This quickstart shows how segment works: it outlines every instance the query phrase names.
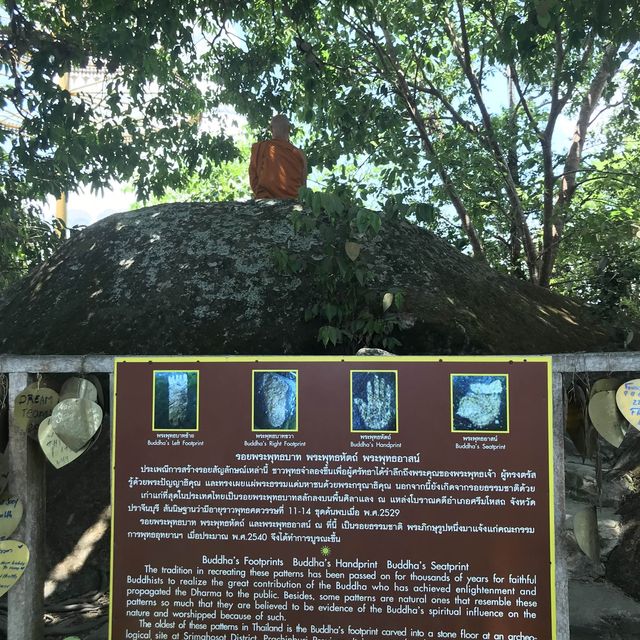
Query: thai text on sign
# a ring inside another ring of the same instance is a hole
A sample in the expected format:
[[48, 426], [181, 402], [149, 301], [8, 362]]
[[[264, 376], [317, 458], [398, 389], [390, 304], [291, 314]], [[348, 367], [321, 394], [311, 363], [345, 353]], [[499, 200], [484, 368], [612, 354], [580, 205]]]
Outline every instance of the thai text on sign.
[[551, 463], [550, 360], [546, 358], [511, 359], [497, 358], [239, 358], [136, 358], [116, 361], [114, 499], [113, 514], [111, 638], [166, 640], [313, 640], [412, 637], [496, 640], [545, 640], [555, 638]]

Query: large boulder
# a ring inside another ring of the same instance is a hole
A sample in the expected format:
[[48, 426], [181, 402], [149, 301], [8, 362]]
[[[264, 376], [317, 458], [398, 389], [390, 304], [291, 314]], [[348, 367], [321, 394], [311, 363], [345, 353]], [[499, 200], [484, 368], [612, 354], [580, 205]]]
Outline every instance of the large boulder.
[[[37, 354], [312, 354], [323, 350], [317, 339], [318, 324], [304, 322], [304, 311], [316, 294], [301, 278], [283, 275], [275, 268], [272, 253], [274, 246], [311, 255], [319, 253], [319, 237], [295, 235], [289, 220], [291, 202], [254, 201], [245, 203], [167, 204], [113, 215], [74, 235], [54, 256], [11, 291], [0, 308], [0, 353]], [[427, 354], [520, 354], [621, 349], [622, 341], [608, 326], [597, 322], [589, 309], [573, 301], [499, 273], [462, 254], [426, 230], [402, 221], [385, 219], [379, 238], [364, 250], [374, 257], [375, 286], [381, 294], [394, 286], [404, 291], [406, 303], [398, 353]]]
[[[288, 219], [292, 203], [262, 201], [245, 203], [170, 204], [114, 215], [74, 235], [53, 258], [11, 290], [0, 305], [0, 353], [35, 354], [311, 354], [324, 351], [317, 339], [318, 324], [304, 322], [304, 311], [317, 294], [302, 278], [282, 275], [274, 266], [273, 247], [314, 256], [320, 253], [320, 238], [296, 235]], [[375, 286], [380, 295], [394, 286], [403, 290], [407, 298], [399, 354], [519, 354], [619, 350], [623, 339], [595, 318], [588, 307], [496, 272], [452, 248], [429, 232], [399, 220], [385, 220], [379, 239], [365, 249], [374, 260]], [[105, 532], [109, 501], [109, 440], [106, 428], [95, 446], [72, 465], [60, 470], [49, 469], [47, 558], [50, 599], [66, 607], [66, 598], [89, 600], [104, 614], [107, 603], [109, 541]], [[613, 487], [601, 533], [609, 542], [597, 567], [589, 565], [573, 540], [571, 558], [572, 639], [632, 640], [640, 620], [640, 606], [633, 573], [638, 547], [636, 533], [622, 537], [622, 531], [636, 532], [634, 517], [611, 515], [629, 493], [618, 485], [635, 467], [629, 465], [611, 481]], [[568, 464], [569, 528], [573, 510], [596, 501], [596, 467], [584, 464], [575, 451]], [[106, 639], [105, 616], [94, 619], [99, 628], [88, 637]], [[57, 389], [67, 376], [60, 375], [44, 381]], [[79, 572], [76, 558], [86, 552], [88, 556]], [[108, 389], [108, 376], [100, 376], [103, 389]]]

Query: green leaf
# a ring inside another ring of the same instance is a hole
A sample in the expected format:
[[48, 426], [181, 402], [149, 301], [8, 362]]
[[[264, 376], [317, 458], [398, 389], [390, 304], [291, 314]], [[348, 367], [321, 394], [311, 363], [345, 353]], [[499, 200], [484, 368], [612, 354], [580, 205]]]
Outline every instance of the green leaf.
[[394, 337], [390, 336], [385, 336], [381, 342], [383, 348], [388, 351], [392, 352], [398, 347], [402, 345], [401, 341]]
[[437, 214], [436, 209], [433, 204], [427, 203], [416, 203], [414, 211], [416, 218], [418, 222], [422, 222], [430, 225], [434, 223], [436, 219]]
[[277, 268], [282, 271], [286, 270], [288, 264], [289, 258], [288, 253], [282, 249], [277, 248], [273, 249], [271, 254]]
[[370, 224], [369, 211], [363, 208], [359, 208], [357, 212], [356, 219], [356, 223], [358, 231], [362, 234], [364, 234], [368, 228]]
[[310, 206], [310, 203], [313, 192], [312, 190], [305, 186], [300, 186], [298, 193], [298, 197], [300, 201], [305, 203], [308, 206]]
[[346, 262], [342, 257], [343, 256], [337, 256], [336, 258], [336, 262], [340, 272], [341, 277], [345, 277], [349, 271], [349, 266]]
[[367, 278], [367, 271], [361, 268], [357, 268], [356, 270], [355, 268], [355, 275], [359, 284], [363, 287], [365, 283]]
[[333, 326], [325, 325], [319, 329], [318, 337], [325, 347], [327, 346], [329, 342], [335, 346], [341, 341], [341, 334], [340, 330]]
[[311, 201], [311, 207], [312, 211], [315, 216], [319, 216], [323, 209], [323, 205], [322, 198], [323, 194], [321, 193], [312, 192]]
[[331, 303], [327, 303], [324, 307], [324, 313], [328, 321], [331, 322], [336, 317], [337, 311], [337, 307]]
[[341, 214], [344, 210], [344, 205], [340, 198], [332, 193], [328, 193], [324, 192], [319, 194], [323, 209], [330, 214]]
[[371, 211], [369, 217], [369, 224], [375, 235], [380, 231], [382, 221], [378, 213]]

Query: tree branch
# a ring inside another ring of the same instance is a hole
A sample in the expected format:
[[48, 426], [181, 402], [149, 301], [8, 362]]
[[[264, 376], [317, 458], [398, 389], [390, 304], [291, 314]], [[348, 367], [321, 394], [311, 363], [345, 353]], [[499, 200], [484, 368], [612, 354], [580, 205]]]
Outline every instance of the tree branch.
[[[511, 60], [508, 65], [509, 74], [520, 100], [522, 106], [529, 122], [536, 135], [541, 138], [542, 134], [537, 121], [534, 117], [526, 97], [525, 92], [521, 85], [519, 75], [515, 63]], [[501, 27], [495, 12], [495, 7], [492, 3], [488, 9], [488, 19], [491, 25], [502, 41], [505, 42], [504, 33]]]
[[589, 122], [589, 127], [605, 112], [609, 110], [625, 104], [625, 100], [621, 100], [621, 101], [604, 106]]
[[554, 69], [551, 91], [552, 105], [551, 110], [554, 111], [558, 108], [559, 98], [560, 77], [564, 60], [564, 49], [562, 43], [562, 34], [559, 25], [556, 25], [554, 35], [554, 48], [555, 52]]
[[[573, 198], [577, 186], [576, 175], [580, 168], [585, 142], [592, 116], [605, 89], [621, 65], [618, 57], [619, 45], [610, 44], [605, 50], [597, 70], [582, 101], [572, 143], [566, 157], [560, 189], [555, 202], [550, 206], [546, 203], [543, 230], [544, 251], [542, 256], [540, 284], [545, 286], [549, 284], [565, 222], [566, 211]], [[627, 49], [628, 53], [635, 43], [631, 43]], [[545, 187], [547, 182], [547, 176], [545, 172]]]
[[570, 201], [575, 189], [575, 173], [579, 170], [586, 138], [591, 119], [604, 90], [611, 79], [616, 73], [620, 63], [617, 59], [619, 47], [611, 44], [605, 51], [597, 71], [591, 82], [588, 90], [582, 101], [572, 143], [566, 158], [563, 174], [564, 177], [557, 203], [560, 207], [566, 206]]
[[501, 148], [494, 130], [490, 115], [484, 101], [478, 80], [472, 68], [470, 49], [463, 6], [461, 0], [456, 0], [460, 25], [462, 43], [458, 40], [450, 20], [445, 17], [445, 29], [453, 47], [456, 56], [468, 81], [481, 115], [490, 151], [497, 162], [503, 175], [508, 196], [514, 216], [514, 221], [520, 233], [523, 243], [529, 275], [532, 281], [537, 281], [537, 252], [530, 233], [514, 177], [511, 173], [507, 160]]
[[462, 126], [469, 133], [477, 137], [479, 132], [472, 122], [464, 118], [461, 113], [457, 110], [445, 95], [429, 80], [425, 78], [427, 85], [407, 81], [408, 86], [438, 99], [448, 112], [451, 114], [453, 121]]
[[408, 114], [418, 131], [424, 149], [428, 157], [433, 163], [447, 193], [458, 215], [462, 227], [471, 245], [475, 257], [483, 261], [487, 261], [480, 238], [468, 212], [456, 190], [450, 175], [439, 159], [425, 121], [419, 109], [402, 69], [395, 56], [392, 40], [388, 30], [382, 27], [385, 38], [386, 50], [381, 46], [374, 34], [370, 34], [369, 40], [383, 60], [390, 64], [392, 70], [395, 75], [395, 85], [397, 94], [403, 99]]

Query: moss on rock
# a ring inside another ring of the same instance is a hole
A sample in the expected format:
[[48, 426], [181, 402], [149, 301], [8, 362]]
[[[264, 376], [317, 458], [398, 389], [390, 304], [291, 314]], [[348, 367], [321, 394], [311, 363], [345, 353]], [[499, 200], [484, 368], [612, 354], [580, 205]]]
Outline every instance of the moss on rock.
[[[0, 352], [30, 354], [73, 354], [96, 353], [121, 354], [311, 354], [325, 351], [317, 339], [318, 324], [304, 322], [304, 310], [314, 299], [314, 293], [300, 277], [286, 276], [277, 271], [271, 258], [272, 248], [285, 247], [292, 252], [319, 253], [319, 237], [295, 235], [289, 220], [291, 202], [253, 201], [244, 203], [173, 203], [113, 215], [74, 235], [57, 254], [13, 289], [0, 310]], [[406, 306], [398, 353], [430, 354], [516, 354], [618, 349], [622, 347], [608, 327], [597, 323], [589, 309], [575, 302], [501, 274], [455, 250], [434, 235], [405, 221], [386, 219], [374, 244], [366, 248], [374, 257], [375, 287], [382, 293], [396, 286], [405, 292]]]

